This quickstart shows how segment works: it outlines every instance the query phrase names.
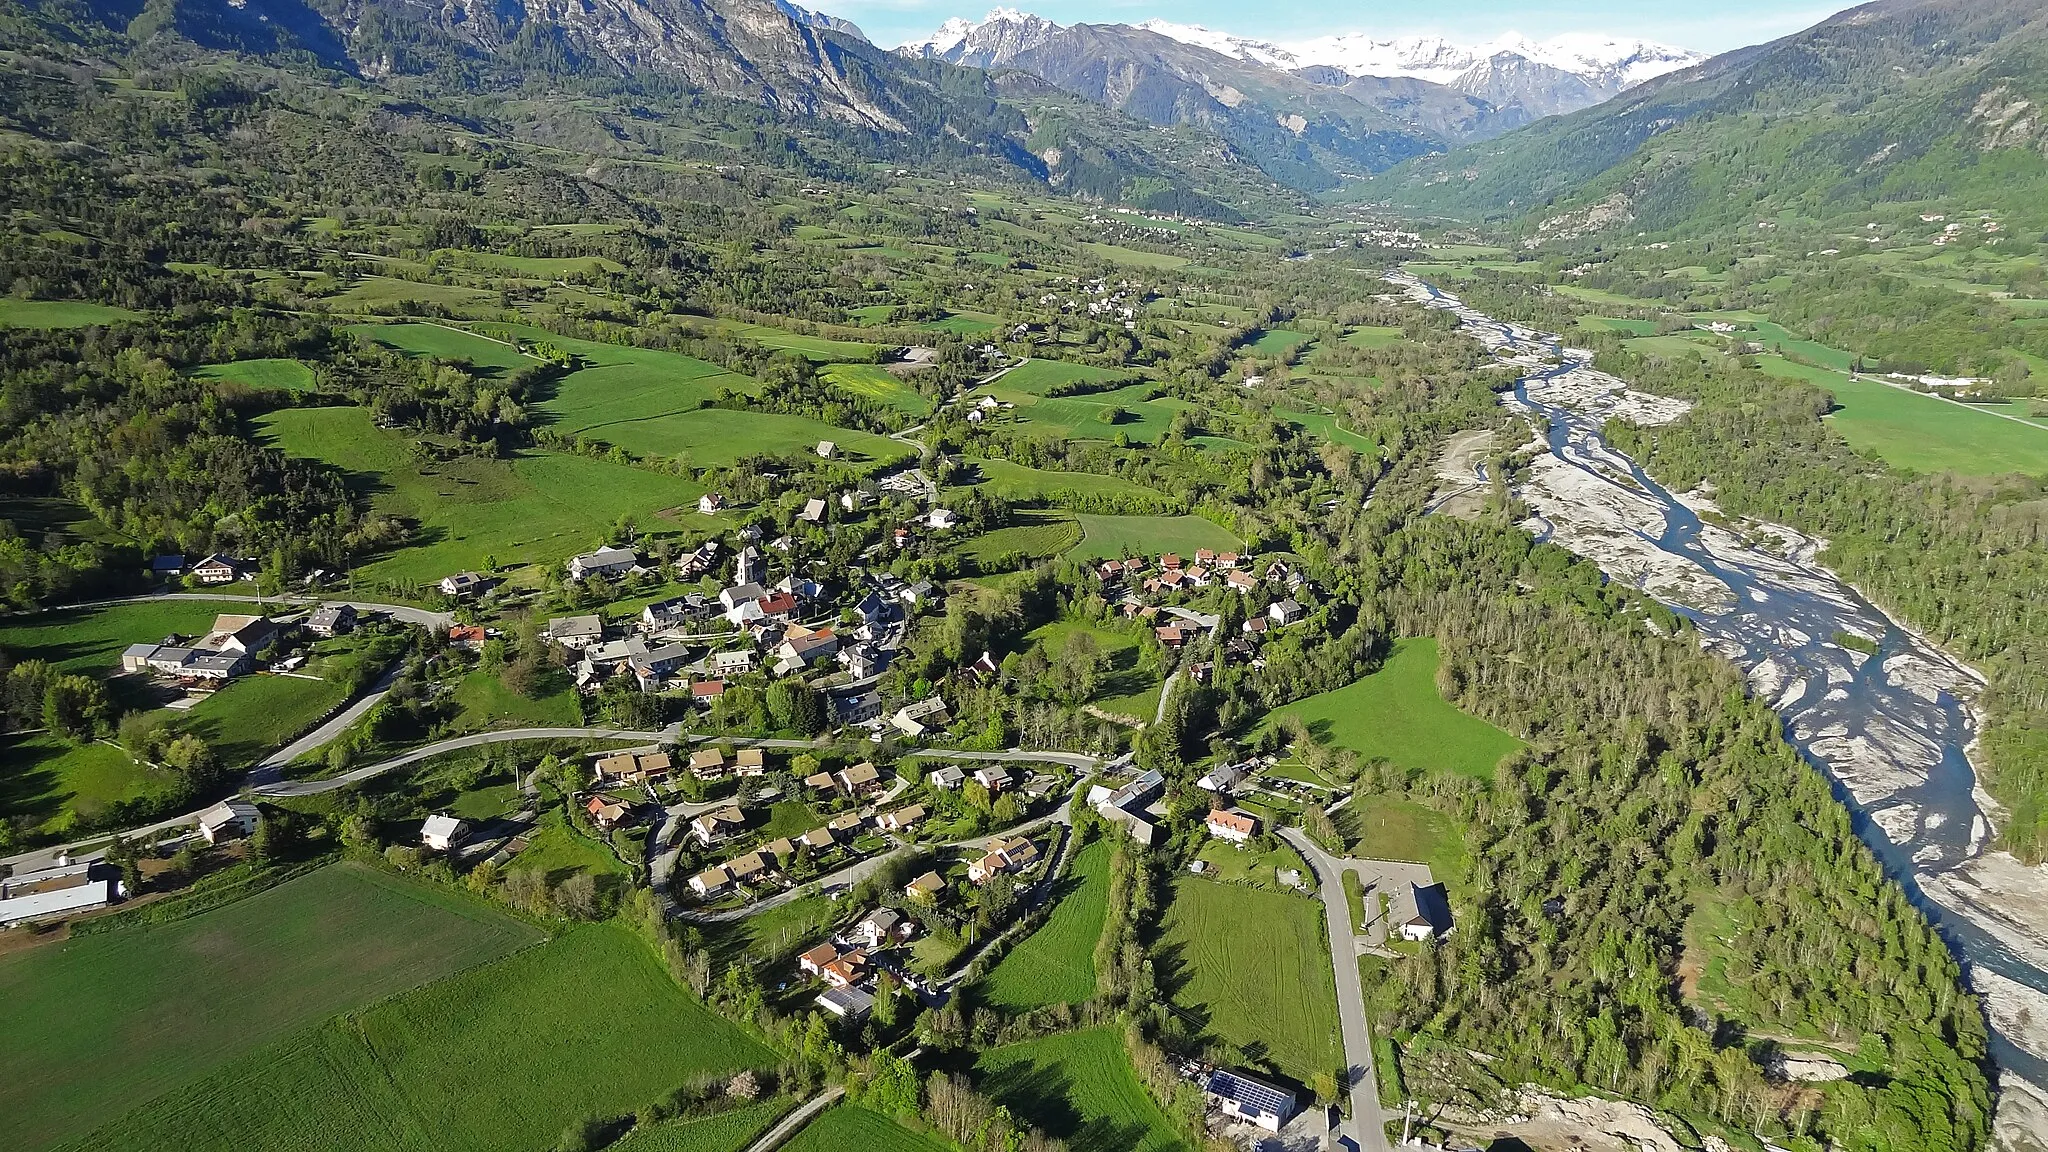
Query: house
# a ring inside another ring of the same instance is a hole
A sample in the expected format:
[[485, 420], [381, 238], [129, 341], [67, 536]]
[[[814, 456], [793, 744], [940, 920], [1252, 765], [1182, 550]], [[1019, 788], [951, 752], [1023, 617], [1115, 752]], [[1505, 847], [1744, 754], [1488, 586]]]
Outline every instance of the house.
[[721, 494], [713, 492], [708, 492], [701, 496], [697, 504], [697, 509], [700, 514], [707, 515], [715, 515], [721, 512], [725, 506], [725, 500]]
[[692, 701], [706, 705], [722, 696], [725, 689], [725, 682], [721, 679], [694, 681], [690, 686]]
[[839, 649], [840, 640], [832, 628], [813, 629], [800, 625], [792, 625], [785, 630], [783, 641], [774, 651], [778, 672], [787, 665], [798, 671], [835, 654]]
[[343, 603], [325, 605], [315, 610], [307, 619], [305, 626], [308, 631], [317, 636], [327, 638], [345, 634], [354, 630], [358, 613], [353, 605]]
[[816, 997], [815, 1003], [826, 1012], [837, 1018], [847, 1020], [859, 1020], [864, 1018], [873, 1010], [874, 998], [870, 993], [854, 987], [832, 987]]
[[212, 628], [206, 636], [194, 644], [195, 649], [205, 652], [226, 655], [254, 655], [273, 641], [279, 632], [278, 626], [266, 617], [259, 615], [222, 614], [215, 617]]
[[866, 955], [861, 950], [857, 949], [842, 954], [822, 967], [819, 975], [827, 984], [839, 988], [852, 988], [859, 984], [867, 975]]
[[1226, 794], [1234, 792], [1250, 775], [1248, 766], [1240, 764], [1228, 764], [1215, 766], [1197, 780], [1197, 787], [1213, 793]]
[[867, 492], [855, 488], [841, 494], [839, 501], [842, 509], [850, 513], [857, 512], [869, 502], [871, 498]]
[[720, 546], [716, 540], [704, 542], [691, 552], [675, 561], [675, 566], [679, 575], [685, 579], [699, 577], [710, 571], [717, 561]]
[[837, 843], [837, 837], [829, 826], [812, 829], [798, 838], [801, 844], [815, 850], [821, 850], [831, 847]]
[[903, 832], [911, 830], [927, 816], [927, 808], [921, 804], [912, 804], [881, 816], [878, 821], [883, 829], [893, 832]]
[[451, 647], [474, 651], [482, 648], [487, 639], [487, 633], [484, 627], [476, 625], [452, 625], [447, 632], [447, 641]]
[[1108, 804], [1121, 810], [1135, 810], [1148, 803], [1164, 789], [1164, 776], [1158, 769], [1149, 770], [1114, 791], [1107, 800]]
[[708, 897], [725, 890], [731, 884], [731, 877], [723, 866], [714, 866], [691, 877], [687, 884], [699, 897]]
[[672, 643], [628, 656], [624, 664], [633, 675], [642, 692], [659, 692], [671, 687], [686, 664], [691, 649], [686, 644]]
[[698, 779], [708, 781], [719, 779], [725, 774], [725, 758], [722, 750], [715, 748], [709, 748], [693, 752], [689, 758], [688, 765], [691, 774]]
[[740, 749], [736, 754], [733, 765], [733, 774], [737, 777], [747, 778], [764, 776], [766, 771], [765, 753], [759, 748]]
[[1022, 871], [1038, 861], [1040, 853], [1035, 843], [1023, 837], [990, 840], [985, 856], [970, 863], [968, 876], [971, 883], [982, 884], [998, 875]]
[[762, 855], [779, 863], [786, 861], [795, 854], [795, 844], [790, 838], [784, 837], [770, 842], [760, 847], [759, 851]]
[[63, 862], [53, 867], [17, 874], [0, 882], [0, 928], [52, 919], [107, 906], [127, 895], [119, 878], [120, 870], [100, 861], [69, 862], [67, 857], [59, 857]]
[[791, 592], [768, 592], [756, 601], [762, 617], [768, 619], [785, 620], [797, 611], [799, 605], [796, 597]]
[[809, 975], [817, 976], [823, 973], [825, 966], [839, 959], [840, 951], [836, 944], [830, 941], [826, 941], [800, 954], [798, 958], [799, 970]]
[[1186, 634], [1182, 628], [1176, 625], [1155, 627], [1155, 636], [1161, 645], [1169, 649], [1179, 649], [1185, 644]]
[[928, 871], [909, 882], [905, 888], [906, 895], [912, 899], [927, 903], [935, 902], [946, 889], [945, 881], [934, 871]]
[[860, 617], [864, 624], [872, 626], [884, 623], [889, 619], [892, 610], [889, 604], [878, 592], [871, 590], [855, 605], [854, 610]]
[[723, 866], [730, 880], [735, 884], [757, 880], [772, 868], [772, 862], [757, 851], [743, 854], [727, 862]]
[[837, 789], [837, 782], [835, 778], [830, 772], [821, 771], [804, 778], [803, 782], [806, 787], [816, 791], [831, 791]]
[[214, 585], [233, 583], [255, 568], [250, 562], [213, 553], [192, 566], [191, 575], [199, 584]]
[[840, 691], [828, 695], [828, 705], [835, 722], [842, 725], [862, 724], [878, 719], [882, 708], [880, 695], [872, 686], [856, 691]]
[[914, 609], [930, 601], [937, 593], [937, 587], [930, 581], [920, 580], [901, 589], [897, 597], [904, 603]]
[[753, 670], [755, 663], [755, 653], [750, 650], [735, 650], [715, 653], [709, 657], [712, 671], [720, 677], [743, 675]]
[[1267, 615], [1276, 624], [1282, 626], [1290, 625], [1302, 619], [1306, 613], [1305, 607], [1290, 598], [1276, 602], [1269, 606]]
[[1388, 927], [1404, 940], [1415, 942], [1431, 941], [1449, 933], [1453, 926], [1446, 893], [1442, 884], [1419, 885], [1411, 882], [1398, 888], [1392, 893], [1388, 913]]
[[598, 795], [590, 798], [586, 803], [586, 812], [600, 829], [611, 829], [630, 820], [632, 812], [630, 805], [614, 797], [603, 795]]
[[1260, 825], [1256, 816], [1217, 808], [1209, 813], [1206, 822], [1210, 837], [1243, 846], [1259, 833]]
[[646, 781], [666, 776], [672, 771], [673, 763], [671, 756], [665, 752], [656, 751], [636, 755], [639, 779]]
[[1251, 574], [1242, 570], [1233, 569], [1226, 572], [1224, 576], [1225, 584], [1230, 588], [1242, 594], [1250, 594], [1257, 586], [1257, 582]]
[[958, 515], [950, 510], [942, 508], [935, 508], [930, 511], [926, 518], [927, 526], [934, 531], [947, 531], [956, 527], [960, 521]]
[[827, 509], [827, 502], [822, 498], [812, 498], [807, 501], [803, 509], [799, 514], [799, 519], [803, 522], [816, 525], [824, 523]]
[[870, 644], [860, 644], [850, 648], [842, 648], [838, 654], [838, 660], [845, 668], [849, 676], [856, 680], [868, 680], [880, 674], [887, 667], [887, 657], [882, 651]]
[[865, 820], [857, 812], [847, 812], [834, 817], [825, 827], [833, 836], [835, 840], [856, 834], [865, 826]]
[[549, 640], [565, 647], [579, 650], [601, 641], [604, 630], [602, 618], [595, 614], [553, 618], [548, 621], [545, 632]]
[[768, 593], [760, 584], [753, 582], [742, 582], [722, 590], [719, 595], [719, 603], [729, 617], [736, 610], [747, 604], [758, 602]]
[[615, 578], [627, 574], [637, 565], [638, 557], [631, 548], [606, 547], [572, 557], [568, 564], [568, 573], [571, 579], [579, 581], [593, 577]]
[[992, 794], [1009, 787], [1012, 781], [1007, 770], [999, 766], [990, 766], [976, 770], [973, 776], [974, 780]]
[[483, 576], [475, 572], [465, 571], [443, 577], [438, 584], [440, 592], [444, 595], [458, 599], [467, 598], [481, 592], [486, 582]]
[[161, 554], [154, 557], [151, 562], [151, 574], [158, 577], [168, 577], [180, 575], [185, 571], [185, 557], [180, 554]]
[[905, 735], [913, 738], [921, 736], [931, 729], [943, 729], [952, 722], [945, 703], [941, 697], [934, 696], [925, 700], [912, 703], [898, 710], [891, 718], [892, 725]]
[[926, 782], [932, 789], [951, 790], [959, 788], [966, 778], [965, 771], [958, 766], [948, 765], [935, 770], [926, 776]]
[[1259, 636], [1268, 631], [1272, 624], [1270, 616], [1261, 615], [1245, 619], [1241, 625], [1241, 631], [1248, 636]]
[[1166, 571], [1179, 571], [1183, 565], [1182, 558], [1175, 553], [1165, 553], [1160, 558], [1160, 567]]
[[1292, 1092], [1265, 1081], [1242, 1074], [1217, 1069], [1211, 1072], [1202, 1086], [1205, 1098], [1224, 1114], [1276, 1134], [1295, 1112], [1296, 1098]]
[[200, 815], [197, 826], [199, 832], [209, 844], [217, 844], [226, 839], [244, 838], [254, 833], [260, 814], [255, 806], [245, 802], [232, 800], [221, 802]]
[[833, 441], [823, 440], [818, 443], [815, 450], [817, 455], [824, 459], [832, 459], [836, 453], [837, 449]]
[[903, 527], [899, 527], [893, 530], [892, 538], [894, 547], [898, 549], [907, 548], [911, 539], [911, 535], [908, 529]]
[[622, 782], [630, 780], [637, 776], [638, 770], [637, 758], [630, 751], [601, 758], [595, 762], [594, 771], [598, 781], [602, 783], [614, 781]]
[[735, 583], [741, 585], [758, 584], [765, 580], [767, 573], [767, 561], [758, 548], [749, 545], [738, 554], [735, 563]]
[[657, 632], [676, 628], [703, 616], [709, 611], [709, 603], [701, 593], [691, 593], [648, 605], [643, 608], [640, 619], [643, 630], [650, 632]]
[[915, 926], [898, 912], [889, 908], [879, 908], [866, 916], [850, 930], [849, 935], [852, 939], [859, 940], [869, 949], [875, 949], [908, 937]]
[[467, 831], [466, 822], [444, 813], [428, 816], [422, 827], [421, 840], [423, 847], [435, 851], [448, 852], [461, 842]]
[[740, 809], [735, 806], [729, 806], [698, 816], [691, 824], [692, 832], [703, 846], [708, 847], [744, 829], [746, 820]]
[[850, 796], [864, 796], [882, 791], [881, 777], [874, 764], [865, 762], [840, 771], [837, 776], [840, 787]]

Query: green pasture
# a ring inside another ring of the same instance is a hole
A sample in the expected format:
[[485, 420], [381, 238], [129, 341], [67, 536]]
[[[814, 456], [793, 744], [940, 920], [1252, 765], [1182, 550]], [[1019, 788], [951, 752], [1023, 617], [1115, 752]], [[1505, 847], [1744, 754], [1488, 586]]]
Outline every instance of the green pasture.
[[[328, 867], [213, 911], [163, 925], [123, 929], [0, 956], [0, 1105], [14, 1147], [27, 1150], [83, 1137], [99, 1124], [134, 1110], [139, 1117], [160, 1116], [165, 1094], [196, 1104], [180, 1126], [135, 1125], [158, 1136], [154, 1143], [93, 1136], [74, 1147], [225, 1148], [227, 1141], [204, 1130], [219, 1095], [208, 1084], [234, 1091], [236, 1077], [262, 1069], [261, 1048], [337, 1012], [349, 1011], [528, 946], [541, 937], [536, 930], [468, 899], [395, 879], [358, 865]], [[278, 1099], [304, 1099], [275, 1082], [270, 1093], [243, 1096], [252, 1112], [276, 1115]], [[284, 1143], [258, 1141], [241, 1147], [285, 1147]]]
[[844, 391], [884, 403], [915, 416], [929, 415], [931, 402], [903, 381], [879, 365], [860, 363], [826, 364], [818, 370], [818, 377], [825, 382]]
[[1312, 898], [1188, 877], [1176, 881], [1154, 951], [1161, 986], [1183, 1012], [1203, 1022], [1205, 1032], [1237, 1048], [1248, 1062], [1307, 1084], [1318, 1072], [1335, 1072], [1344, 1065], [1338, 1038], [1336, 994], [1321, 902]]
[[745, 1106], [707, 1116], [666, 1122], [645, 1128], [636, 1127], [627, 1137], [608, 1147], [610, 1152], [742, 1152], [791, 1108], [787, 1099], [776, 1099]]
[[1063, 513], [1024, 513], [1016, 517], [1016, 524], [961, 541], [955, 548], [965, 558], [983, 563], [1011, 554], [1020, 554], [1035, 559], [1049, 558], [1066, 552], [1081, 543], [1082, 531], [1075, 519]]
[[1062, 494], [1078, 494], [1086, 496], [1151, 496], [1164, 500], [1163, 495], [1120, 477], [1090, 473], [1040, 470], [1000, 459], [975, 459], [966, 461], [975, 474], [971, 486], [1012, 501], [1030, 501], [1047, 499]]
[[870, 361], [880, 352], [877, 345], [797, 333], [765, 325], [731, 320], [720, 320], [716, 329], [722, 336], [774, 349], [798, 352], [807, 358], [819, 362], [850, 361]]
[[1287, 714], [1300, 717], [1318, 741], [1335, 744], [1369, 758], [1383, 758], [1404, 769], [1426, 772], [1451, 772], [1491, 781], [1498, 760], [1522, 746], [1518, 739], [1444, 701], [1436, 686], [1437, 646], [1434, 638], [1402, 639], [1379, 670], [1347, 686], [1293, 703], [1275, 711], [1267, 722]]
[[1393, 796], [1362, 793], [1333, 817], [1350, 846], [1349, 854], [1358, 858], [1428, 863], [1436, 881], [1458, 889], [1470, 874], [1472, 860], [1459, 828], [1453, 818], [1427, 806]]
[[1047, 921], [1028, 937], [1014, 946], [981, 982], [980, 991], [987, 1004], [1014, 1012], [1056, 1003], [1079, 1003], [1093, 996], [1097, 988], [1093, 952], [1101, 936], [1107, 912], [1110, 854], [1110, 842], [1099, 839], [1078, 851], [1071, 869], [1061, 882], [1065, 890]]
[[311, 391], [315, 386], [314, 374], [308, 366], [298, 360], [285, 358], [267, 358], [206, 365], [192, 370], [193, 378], [230, 382], [253, 388], [297, 392]]
[[1246, 346], [1247, 350], [1257, 356], [1275, 357], [1283, 355], [1315, 340], [1308, 333], [1282, 328], [1264, 330], [1257, 339]]
[[857, 1105], [842, 1103], [826, 1111], [799, 1131], [783, 1148], [787, 1152], [949, 1152], [950, 1144], [934, 1137], [915, 1132], [882, 1115]]
[[140, 319], [142, 314], [123, 308], [90, 302], [32, 300], [13, 297], [0, 297], [0, 327], [53, 329], [108, 325]]
[[77, 818], [95, 819], [112, 804], [171, 794], [180, 782], [174, 771], [147, 769], [114, 744], [94, 742], [76, 746], [46, 733], [0, 736], [0, 759], [8, 764], [7, 774], [0, 778], [0, 819], [25, 822], [44, 835], [63, 836]]
[[432, 322], [411, 323], [364, 323], [350, 326], [349, 331], [370, 342], [411, 355], [451, 361], [466, 361], [480, 369], [500, 375], [540, 361], [521, 355], [512, 344]]
[[1361, 326], [1348, 331], [1341, 342], [1355, 348], [1376, 349], [1389, 346], [1399, 342], [1403, 337], [1402, 329], [1397, 327], [1375, 326]]
[[1071, 554], [1082, 559], [1118, 558], [1125, 555], [1156, 556], [1165, 552], [1176, 552], [1189, 557], [1199, 548], [1208, 548], [1220, 552], [1241, 551], [1244, 543], [1223, 528], [1199, 516], [1114, 516], [1079, 514], [1076, 518], [1083, 529], [1083, 538]]
[[1096, 242], [1084, 242], [1079, 246], [1085, 251], [1103, 260], [1111, 263], [1162, 269], [1179, 269], [1190, 265], [1188, 257], [1138, 250], [1116, 245]]
[[1126, 1052], [1120, 1027], [1110, 1024], [984, 1051], [976, 1062], [979, 1089], [1010, 1109], [1013, 1115], [1064, 1142], [1071, 1152], [1181, 1152], [1188, 1146], [1139, 1081]]
[[1001, 386], [1012, 390], [1043, 396], [1052, 388], [1082, 384], [1091, 388], [1108, 386], [1128, 379], [1128, 373], [1095, 366], [1034, 357], [1004, 372], [1000, 378]]
[[1826, 420], [1857, 451], [1876, 455], [1892, 465], [1927, 473], [1951, 471], [1964, 475], [1987, 476], [2018, 472], [2036, 476], [2048, 474], [2048, 428], [1873, 380], [1862, 380], [1765, 354], [1757, 362], [1767, 374], [1812, 384], [1832, 392], [1838, 407]]

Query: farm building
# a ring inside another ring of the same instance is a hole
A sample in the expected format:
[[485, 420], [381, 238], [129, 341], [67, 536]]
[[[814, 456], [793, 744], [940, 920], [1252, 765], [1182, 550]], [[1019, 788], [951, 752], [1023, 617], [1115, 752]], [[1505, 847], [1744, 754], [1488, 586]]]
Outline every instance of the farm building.
[[637, 554], [630, 548], [607, 547], [573, 557], [568, 564], [568, 573], [571, 579], [579, 581], [593, 577], [613, 578], [630, 572], [638, 562]]
[[107, 906], [126, 895], [119, 879], [119, 869], [100, 861], [62, 863], [50, 868], [19, 874], [0, 882], [0, 928], [50, 919]]
[[820, 1008], [837, 1018], [857, 1020], [865, 1018], [873, 1009], [874, 997], [857, 987], [833, 987], [819, 995], [815, 1001]]
[[197, 826], [199, 833], [211, 844], [218, 844], [224, 840], [246, 837], [253, 833], [259, 818], [259, 811], [254, 805], [239, 801], [224, 801], [201, 814]]
[[247, 560], [215, 554], [208, 556], [192, 566], [191, 575], [199, 584], [212, 585], [231, 583], [256, 570], [258, 566]]

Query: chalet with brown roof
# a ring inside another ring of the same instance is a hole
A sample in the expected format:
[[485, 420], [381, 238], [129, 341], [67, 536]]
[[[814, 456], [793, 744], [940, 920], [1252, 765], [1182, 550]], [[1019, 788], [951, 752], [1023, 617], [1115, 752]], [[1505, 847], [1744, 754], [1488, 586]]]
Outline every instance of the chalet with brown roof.
[[1161, 554], [1160, 561], [1161, 568], [1168, 571], [1177, 571], [1183, 567], [1183, 560], [1179, 555], [1172, 553]]
[[723, 867], [734, 882], [742, 882], [757, 879], [770, 869], [771, 863], [758, 852], [748, 852], [727, 862]]
[[595, 773], [599, 781], [629, 781], [638, 774], [638, 761], [633, 753], [620, 753], [599, 759], [595, 765]]
[[842, 988], [852, 987], [865, 978], [867, 966], [865, 954], [857, 949], [841, 956], [823, 966], [820, 976], [828, 984]]
[[826, 965], [833, 963], [840, 957], [839, 948], [828, 940], [804, 952], [798, 958], [799, 970], [812, 975], [821, 975]]
[[741, 810], [734, 805], [700, 815], [692, 821], [691, 830], [701, 844], [708, 847], [733, 835], [744, 829], [745, 819]]
[[806, 787], [818, 791], [831, 791], [837, 788], [837, 781], [831, 773], [822, 771], [805, 778], [803, 782]]
[[631, 809], [627, 804], [613, 797], [601, 795], [591, 797], [587, 802], [586, 810], [593, 821], [599, 828], [608, 829], [616, 827], [630, 818]]
[[760, 852], [780, 862], [785, 861], [795, 854], [795, 844], [790, 838], [784, 837], [770, 842], [762, 846]]
[[912, 804], [881, 816], [880, 824], [886, 831], [901, 832], [911, 830], [927, 816], [927, 808], [921, 804]]
[[693, 702], [707, 703], [722, 696], [725, 690], [725, 682], [720, 679], [716, 680], [693, 681], [690, 687]]
[[909, 882], [906, 886], [905, 890], [907, 897], [929, 903], [934, 902], [944, 891], [946, 886], [944, 880], [934, 871], [928, 871]]
[[1156, 639], [1164, 646], [1169, 649], [1178, 649], [1186, 643], [1186, 632], [1181, 627], [1174, 625], [1156, 626], [1154, 630]]
[[707, 897], [724, 891], [731, 884], [731, 877], [723, 866], [714, 866], [690, 878], [689, 883], [690, 888], [701, 897]]
[[737, 750], [733, 764], [733, 774], [738, 777], [749, 778], [765, 775], [766, 767], [765, 754], [761, 749], [755, 748]]
[[1225, 572], [1224, 577], [1225, 584], [1232, 589], [1242, 594], [1249, 594], [1257, 587], [1257, 583], [1250, 573], [1240, 570], [1233, 569]]
[[879, 771], [873, 763], [863, 762], [838, 773], [838, 781], [841, 788], [850, 796], [863, 796], [881, 791], [882, 785]]
[[986, 855], [969, 865], [969, 881], [981, 885], [997, 875], [1021, 871], [1036, 863], [1040, 856], [1037, 845], [1025, 837], [997, 838], [989, 842]]
[[864, 826], [865, 821], [858, 813], [848, 812], [840, 815], [831, 820], [826, 826], [827, 830], [834, 834], [835, 839], [839, 837], [856, 833]]
[[722, 750], [715, 748], [694, 751], [689, 758], [688, 765], [693, 776], [700, 780], [710, 781], [721, 778], [725, 773], [725, 758]]
[[822, 849], [831, 847], [837, 842], [837, 838], [832, 830], [828, 827], [818, 827], [807, 832], [800, 837], [801, 843], [814, 849]]

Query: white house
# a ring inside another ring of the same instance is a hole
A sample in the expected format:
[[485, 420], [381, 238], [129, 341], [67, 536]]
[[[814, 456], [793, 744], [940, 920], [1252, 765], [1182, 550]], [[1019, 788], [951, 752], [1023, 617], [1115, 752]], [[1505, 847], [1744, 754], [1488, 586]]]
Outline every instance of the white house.
[[607, 547], [573, 557], [568, 563], [568, 572], [571, 578], [579, 581], [595, 576], [610, 578], [626, 574], [637, 564], [637, 554], [630, 548]]
[[933, 697], [904, 706], [891, 717], [891, 723], [906, 736], [915, 737], [923, 735], [928, 729], [946, 727], [950, 722], [950, 715], [943, 699], [937, 695]]
[[422, 846], [430, 850], [445, 852], [451, 851], [465, 836], [467, 829], [464, 821], [446, 814], [436, 814], [428, 817], [422, 827], [421, 838]]
[[1268, 609], [1268, 617], [1276, 624], [1283, 626], [1290, 625], [1302, 619], [1305, 615], [1305, 607], [1291, 599], [1274, 602]]
[[826, 459], [832, 459], [838, 450], [833, 441], [825, 440], [819, 442], [816, 447], [816, 454], [820, 457]]
[[948, 531], [959, 525], [959, 518], [956, 513], [944, 508], [934, 508], [927, 515], [927, 526], [934, 531]]
[[966, 778], [964, 770], [957, 766], [949, 765], [935, 770], [927, 775], [925, 780], [930, 787], [943, 790], [950, 790], [959, 788]]
[[259, 819], [259, 810], [253, 805], [243, 801], [223, 801], [200, 815], [197, 828], [209, 844], [219, 844], [222, 840], [246, 837], [252, 834]]
[[1388, 927], [1403, 939], [1413, 942], [1426, 942], [1448, 934], [1453, 926], [1446, 893], [1441, 884], [1420, 885], [1411, 883], [1399, 887], [1392, 893], [1388, 915]]
[[458, 598], [464, 598], [481, 591], [485, 581], [481, 575], [474, 572], [460, 572], [442, 578], [439, 582], [439, 590], [445, 595]]
[[725, 506], [724, 498], [720, 494], [713, 492], [708, 492], [701, 496], [697, 504], [697, 508], [700, 514], [709, 515], [714, 515], [720, 512]]

